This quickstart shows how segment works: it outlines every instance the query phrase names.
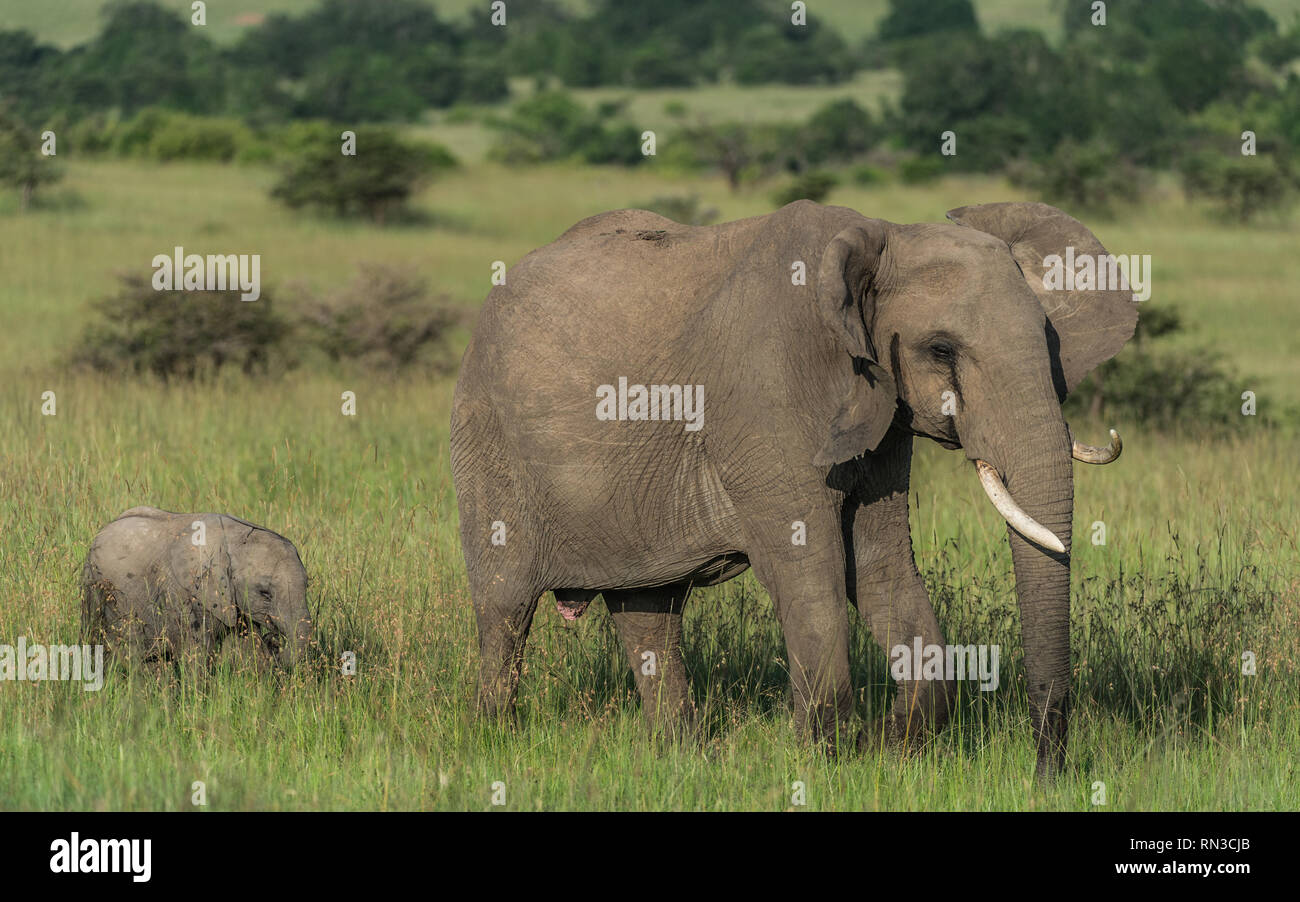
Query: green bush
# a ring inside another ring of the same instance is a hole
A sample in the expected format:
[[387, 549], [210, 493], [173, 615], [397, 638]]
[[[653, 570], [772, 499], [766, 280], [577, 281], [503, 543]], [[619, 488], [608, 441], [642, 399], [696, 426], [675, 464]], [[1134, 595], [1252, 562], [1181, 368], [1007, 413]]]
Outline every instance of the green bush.
[[724, 174], [732, 191], [738, 190], [746, 172], [760, 162], [764, 155], [764, 150], [758, 130], [753, 126], [741, 123], [694, 124], [680, 130], [669, 143], [668, 154], [675, 159], [679, 157], [692, 166], [719, 170]]
[[815, 164], [853, 159], [871, 149], [884, 137], [870, 114], [851, 99], [843, 98], [826, 104], [814, 112], [803, 127], [801, 144], [808, 162]]
[[634, 206], [654, 212], [685, 225], [702, 226], [715, 222], [720, 214], [715, 207], [701, 207], [701, 198], [695, 194], [688, 195], [660, 196], [644, 203]]
[[1222, 215], [1239, 223], [1245, 223], [1266, 212], [1287, 209], [1294, 201], [1296, 180], [1288, 165], [1272, 154], [1242, 156], [1234, 153], [1226, 154], [1208, 150], [1189, 155], [1181, 162], [1180, 167], [1184, 189], [1189, 197], [1201, 197], [1209, 199]]
[[633, 124], [617, 119], [622, 104], [609, 103], [591, 111], [564, 91], [543, 91], [516, 104], [508, 117], [488, 122], [499, 131], [498, 139], [489, 151], [489, 158], [508, 163], [531, 163], [574, 158], [593, 164], [615, 163], [625, 165], [636, 165], [644, 160], [641, 150], [640, 132]]
[[246, 375], [294, 366], [284, 347], [290, 325], [278, 312], [266, 291], [254, 302], [241, 301], [240, 291], [169, 292], [155, 290], [149, 277], [123, 276], [119, 293], [91, 304], [99, 319], [88, 326], [73, 354], [73, 363], [106, 373], [121, 374], [151, 373], [164, 379], [192, 379], [208, 377], [226, 366], [238, 366]]
[[105, 153], [164, 162], [182, 160], [229, 162], [255, 143], [254, 131], [237, 119], [200, 116], [151, 106], [126, 119], [100, 114], [72, 124], [70, 144], [83, 153]]
[[889, 175], [881, 168], [867, 164], [863, 164], [853, 168], [850, 174], [851, 179], [855, 185], [864, 187], [886, 183]]
[[804, 27], [783, 28], [767, 23], [746, 30], [739, 37], [734, 48], [725, 54], [735, 80], [741, 84], [783, 83], [794, 84], [832, 83], [848, 78], [857, 67], [857, 61], [838, 34], [818, 25], [814, 18]]
[[160, 161], [185, 160], [199, 160], [229, 162], [234, 159], [241, 149], [251, 144], [253, 139], [252, 133], [242, 122], [233, 119], [196, 117], [186, 114], [172, 114], [163, 128], [155, 132], [148, 143], [147, 154], [149, 158]]
[[396, 370], [419, 365], [440, 373], [454, 369], [456, 360], [446, 343], [451, 329], [463, 319], [445, 297], [431, 298], [427, 284], [408, 269], [378, 264], [361, 264], [358, 277], [329, 296], [308, 296], [300, 302], [303, 334], [333, 362], [354, 361], [375, 369]]
[[947, 168], [941, 158], [935, 153], [913, 157], [903, 160], [899, 167], [899, 176], [903, 183], [909, 185], [916, 185], [929, 183], [935, 181], [946, 172]]
[[1168, 348], [1159, 339], [1184, 332], [1184, 325], [1177, 309], [1142, 303], [1134, 338], [1119, 354], [1089, 375], [1066, 401], [1065, 410], [1068, 417], [1086, 412], [1096, 417], [1120, 417], [1152, 428], [1212, 431], [1239, 422], [1242, 390], [1248, 381], [1229, 369], [1216, 352], [1202, 348]]
[[1009, 174], [1013, 184], [1030, 189], [1046, 202], [1071, 210], [1085, 212], [1108, 213], [1118, 203], [1137, 201], [1146, 190], [1142, 174], [1136, 166], [1121, 157], [1110, 147], [1101, 143], [1078, 144], [1071, 140], [1065, 140], [1046, 159], [1010, 168]]
[[330, 211], [340, 216], [363, 215], [381, 225], [395, 213], [400, 214], [412, 194], [437, 172], [455, 166], [455, 159], [440, 145], [405, 140], [389, 129], [378, 127], [361, 127], [356, 130], [356, 155], [343, 155], [338, 134], [329, 137], [326, 126], [318, 126], [314, 131], [317, 140], [307, 142], [285, 167], [280, 179], [271, 190], [271, 195], [292, 208], [312, 207]]
[[978, 32], [978, 24], [971, 0], [889, 0], [889, 11], [879, 26], [879, 38], [885, 42], [922, 36], [944, 31]]
[[19, 192], [19, 209], [24, 212], [33, 201], [37, 188], [59, 181], [64, 174], [56, 158], [42, 155], [38, 139], [39, 132], [20, 120], [9, 103], [0, 103], [0, 185], [13, 188]]
[[1258, 56], [1271, 67], [1280, 68], [1300, 57], [1300, 15], [1293, 20], [1289, 31], [1263, 35], [1256, 39], [1255, 49]]
[[1162, 348], [1142, 350], [1132, 346], [1094, 371], [1066, 402], [1066, 417], [1086, 410], [1095, 415], [1119, 417], [1156, 429], [1215, 429], [1239, 421], [1243, 381], [1233, 375], [1214, 352], [1202, 349], [1189, 350]]
[[838, 179], [833, 174], [822, 171], [809, 171], [799, 176], [792, 182], [774, 191], [772, 195], [773, 202], [779, 207], [801, 199], [806, 199], [821, 203], [838, 183]]

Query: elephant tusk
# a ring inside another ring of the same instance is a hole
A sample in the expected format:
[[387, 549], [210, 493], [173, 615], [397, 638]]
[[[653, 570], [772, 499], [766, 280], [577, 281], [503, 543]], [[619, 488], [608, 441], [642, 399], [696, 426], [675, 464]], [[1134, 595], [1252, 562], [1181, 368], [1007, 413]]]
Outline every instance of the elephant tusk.
[[1083, 444], [1074, 439], [1071, 434], [1072, 446], [1072, 457], [1079, 461], [1092, 464], [1107, 464], [1112, 462], [1120, 456], [1123, 446], [1122, 440], [1116, 430], [1110, 428], [1109, 432], [1111, 439], [1110, 444], [1101, 448]]
[[1055, 552], [1064, 553], [1065, 547], [1058, 537], [1027, 514], [1014, 500], [1006, 489], [996, 469], [982, 459], [975, 459], [975, 465], [982, 485], [993, 505], [1011, 527], [1027, 539]]

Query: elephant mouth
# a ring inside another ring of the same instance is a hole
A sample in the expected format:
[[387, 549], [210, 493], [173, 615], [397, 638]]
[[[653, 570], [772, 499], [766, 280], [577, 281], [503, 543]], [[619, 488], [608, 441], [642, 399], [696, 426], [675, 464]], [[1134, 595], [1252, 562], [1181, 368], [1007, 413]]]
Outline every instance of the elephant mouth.
[[556, 605], [557, 611], [566, 621], [573, 622], [583, 615], [591, 602], [589, 601], [567, 601], [556, 599]]

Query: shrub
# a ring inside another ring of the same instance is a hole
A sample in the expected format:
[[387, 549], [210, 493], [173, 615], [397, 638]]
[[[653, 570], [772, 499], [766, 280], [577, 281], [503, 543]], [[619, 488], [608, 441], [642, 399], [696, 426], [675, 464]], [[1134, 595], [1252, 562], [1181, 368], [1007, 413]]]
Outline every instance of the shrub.
[[903, 183], [909, 185], [925, 184], [934, 181], [944, 174], [946, 168], [942, 159], [935, 155], [930, 154], [906, 159], [899, 165], [899, 176]]
[[714, 207], [701, 208], [699, 195], [694, 194], [673, 196], [660, 196], [640, 205], [640, 208], [652, 211], [682, 224], [698, 226], [707, 225], [717, 220], [720, 212]]
[[1133, 346], [1095, 370], [1067, 401], [1067, 413], [1087, 407], [1092, 414], [1120, 416], [1148, 427], [1161, 428], [1213, 429], [1235, 422], [1240, 412], [1241, 382], [1225, 367], [1220, 356], [1209, 350], [1156, 348], [1142, 351]]
[[723, 56], [731, 64], [733, 76], [739, 84], [756, 84], [778, 82], [788, 84], [808, 84], [840, 81], [850, 76], [857, 65], [855, 57], [837, 33], [819, 25], [814, 19], [805, 26], [781, 28], [769, 23], [761, 24], [746, 31], [737, 38], [735, 46]]
[[377, 369], [396, 370], [421, 364], [439, 372], [452, 369], [455, 362], [446, 345], [450, 330], [461, 321], [461, 316], [443, 296], [431, 297], [426, 283], [409, 269], [377, 264], [361, 264], [359, 275], [332, 295], [305, 297], [301, 303], [303, 332], [332, 362], [355, 361]]
[[544, 91], [516, 104], [508, 118], [495, 120], [488, 123], [499, 130], [500, 136], [489, 152], [490, 158], [509, 163], [533, 163], [572, 158], [595, 164], [612, 163], [635, 165], [645, 160], [640, 150], [640, 132], [633, 124], [617, 119], [622, 104], [608, 103], [593, 111], [586, 108], [569, 94], [561, 91]]
[[838, 184], [838, 180], [833, 174], [822, 171], [810, 171], [801, 175], [789, 184], [776, 190], [772, 196], [773, 202], [779, 207], [801, 199], [806, 199], [821, 203], [833, 188]]
[[290, 327], [275, 309], [270, 297], [264, 292], [256, 302], [241, 301], [239, 290], [202, 292], [171, 292], [154, 290], [149, 277], [123, 276], [118, 294], [91, 304], [100, 319], [88, 326], [73, 354], [74, 363], [107, 373], [151, 373], [165, 379], [193, 379], [208, 376], [228, 365], [238, 366], [244, 373], [267, 372], [273, 364], [288, 367], [295, 363], [284, 355], [283, 343]]
[[306, 144], [301, 151], [286, 167], [280, 179], [271, 190], [271, 195], [293, 208], [314, 207], [332, 211], [339, 216], [362, 214], [382, 225], [394, 211], [400, 211], [413, 193], [439, 170], [455, 166], [455, 159], [440, 145], [407, 141], [389, 129], [371, 127], [357, 129], [356, 155], [343, 155], [337, 133], [325, 140], [322, 128], [320, 140]]
[[804, 127], [802, 144], [808, 161], [814, 164], [851, 159], [869, 150], [879, 142], [882, 136], [869, 113], [848, 97], [830, 102], [813, 113]]
[[39, 133], [19, 120], [8, 104], [0, 105], [0, 185], [7, 185], [17, 190], [20, 196], [19, 211], [25, 211], [32, 202], [36, 189], [42, 185], [52, 183], [62, 179], [62, 171], [54, 158], [42, 155], [38, 141]]
[[1209, 199], [1224, 216], [1240, 223], [1245, 223], [1267, 211], [1284, 209], [1293, 202], [1295, 180], [1287, 165], [1274, 155], [1262, 154], [1251, 157], [1203, 151], [1186, 157], [1180, 166], [1184, 189], [1189, 197], [1203, 197]]
[[1218, 354], [1206, 349], [1176, 349], [1164, 347], [1157, 339], [1185, 331], [1178, 310], [1148, 304], [1142, 304], [1133, 341], [1115, 357], [1090, 374], [1066, 401], [1067, 417], [1086, 409], [1092, 416], [1120, 416], [1150, 427], [1167, 429], [1180, 428], [1211, 430], [1236, 422], [1239, 415], [1242, 378], [1227, 368]]
[[59, 135], [60, 151], [69, 150], [74, 151], [80, 156], [89, 156], [107, 154], [113, 151], [120, 120], [115, 113], [100, 113], [68, 119], [60, 124], [62, 128], [54, 128]]
[[1106, 213], [1118, 202], [1137, 200], [1144, 191], [1142, 175], [1138, 168], [1120, 156], [1108, 146], [1100, 143], [1080, 144], [1067, 139], [1045, 160], [1010, 169], [1011, 183], [1031, 189], [1045, 201], [1068, 209]]
[[887, 173], [878, 167], [867, 164], [863, 164], [854, 168], [851, 173], [852, 182], [856, 185], [865, 187], [884, 183], [887, 179]]
[[879, 26], [879, 37], [885, 41], [913, 38], [942, 31], [978, 32], [978, 24], [971, 0], [890, 0], [890, 10]]
[[1256, 39], [1256, 50], [1259, 57], [1269, 65], [1278, 68], [1285, 66], [1295, 59], [1300, 58], [1300, 16], [1293, 20], [1289, 30], [1285, 33], [1267, 34]]
[[671, 146], [683, 148], [694, 165], [718, 169], [724, 174], [732, 191], [738, 190], [745, 172], [759, 162], [763, 154], [758, 134], [752, 126], [740, 123], [723, 123], [719, 124], [701, 124], [683, 128]]
[[242, 122], [232, 119], [199, 116], [150, 107], [111, 129], [112, 149], [121, 156], [137, 157], [160, 161], [191, 160], [230, 162], [245, 147], [253, 143], [253, 133]]

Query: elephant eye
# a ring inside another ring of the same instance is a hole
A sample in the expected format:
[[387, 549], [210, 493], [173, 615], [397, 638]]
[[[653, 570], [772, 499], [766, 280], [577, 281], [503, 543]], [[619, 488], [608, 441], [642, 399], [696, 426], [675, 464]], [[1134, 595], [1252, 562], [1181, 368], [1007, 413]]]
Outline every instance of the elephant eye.
[[953, 363], [956, 359], [956, 350], [952, 344], [945, 340], [934, 340], [928, 346], [928, 351], [931, 357], [937, 361], [944, 363]]

